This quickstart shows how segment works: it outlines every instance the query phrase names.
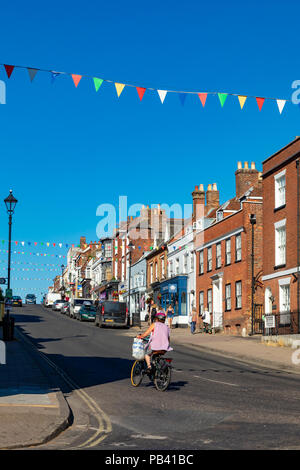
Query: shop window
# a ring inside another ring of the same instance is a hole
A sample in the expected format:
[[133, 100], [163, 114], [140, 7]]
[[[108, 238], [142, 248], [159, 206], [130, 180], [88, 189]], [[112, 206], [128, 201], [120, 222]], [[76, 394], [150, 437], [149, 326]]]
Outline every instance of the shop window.
[[182, 292], [181, 297], [181, 315], [186, 315], [186, 292]]

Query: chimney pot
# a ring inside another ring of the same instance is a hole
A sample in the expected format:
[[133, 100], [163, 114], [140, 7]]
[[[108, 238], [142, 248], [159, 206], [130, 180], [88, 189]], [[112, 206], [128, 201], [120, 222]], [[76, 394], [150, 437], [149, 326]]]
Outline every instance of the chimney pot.
[[195, 191], [198, 191], [198, 186], [195, 186]]
[[237, 167], [238, 169], [242, 169], [242, 163], [243, 162], [239, 161]]
[[255, 169], [255, 162], [251, 162], [251, 169]]
[[217, 184], [215, 183], [213, 183], [213, 188], [212, 189], [213, 191], [217, 191]]
[[248, 169], [249, 168], [248, 161], [245, 161], [244, 164], [244, 169]]
[[204, 186], [205, 185], [201, 184], [199, 186], [199, 191], [204, 191]]
[[212, 186], [213, 185], [209, 184], [207, 190], [207, 191], [211, 191], [212, 190]]

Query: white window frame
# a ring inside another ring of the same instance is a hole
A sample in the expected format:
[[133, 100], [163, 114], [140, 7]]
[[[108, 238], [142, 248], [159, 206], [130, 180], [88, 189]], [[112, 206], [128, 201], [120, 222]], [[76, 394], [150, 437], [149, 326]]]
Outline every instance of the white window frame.
[[[241, 261], [242, 259], [242, 240], [241, 233], [240, 233], [235, 236], [235, 261]], [[238, 240], [240, 240], [240, 246], [238, 246]]]
[[[279, 173], [275, 175], [274, 176], [274, 181], [275, 201], [275, 209], [284, 206], [286, 203], [286, 170], [284, 170]], [[284, 185], [281, 185], [281, 181], [283, 181], [284, 179]]]
[[203, 314], [204, 310], [204, 291], [200, 291], [199, 294], [199, 313], [202, 314]]
[[285, 324], [290, 324], [290, 294], [291, 296], [290, 287], [290, 282], [291, 278], [283, 278], [278, 281], [279, 287], [279, 306], [280, 320], [280, 324], [284, 325]]
[[221, 242], [220, 242], [216, 244], [216, 269], [220, 268], [222, 263], [222, 257], [221, 255], [222, 251]]
[[[236, 281], [235, 284], [235, 308], [237, 309], [241, 309], [242, 307], [242, 281]], [[240, 286], [240, 292], [238, 292], [237, 286]]]
[[230, 283], [225, 285], [225, 309], [226, 311], [230, 311], [232, 306], [231, 305], [231, 285]]
[[[275, 266], [279, 266], [287, 264], [286, 263], [286, 219], [284, 219], [275, 223], [274, 222], [275, 234]], [[283, 232], [284, 234], [284, 245], [280, 245], [281, 242], [282, 244]], [[282, 237], [281, 239], [279, 238]]]
[[231, 264], [231, 238], [225, 240], [225, 264], [227, 265]]
[[199, 252], [199, 275], [204, 274], [204, 250], [203, 250]]
[[207, 248], [207, 271], [212, 271], [212, 248], [211, 246]]

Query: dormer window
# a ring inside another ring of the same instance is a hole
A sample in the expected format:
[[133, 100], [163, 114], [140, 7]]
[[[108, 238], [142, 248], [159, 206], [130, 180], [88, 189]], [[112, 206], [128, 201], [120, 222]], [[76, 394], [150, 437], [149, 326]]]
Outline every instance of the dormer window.
[[216, 215], [217, 217], [217, 221], [221, 221], [222, 220], [224, 215], [223, 210], [219, 210]]

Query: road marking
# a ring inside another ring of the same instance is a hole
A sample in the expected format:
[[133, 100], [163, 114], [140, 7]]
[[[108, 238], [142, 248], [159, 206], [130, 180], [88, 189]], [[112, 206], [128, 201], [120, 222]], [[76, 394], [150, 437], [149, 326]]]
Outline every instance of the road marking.
[[239, 385], [225, 382], [215, 380], [206, 378], [200, 376], [194, 375], [195, 378], [197, 378], [208, 381], [217, 383], [221, 384], [235, 387], [239, 387]]
[[158, 440], [164, 440], [169, 438], [165, 436], [164, 436], [144, 435], [140, 434], [137, 435], [132, 435], [131, 437], [136, 439], [137, 438], [141, 439]]

